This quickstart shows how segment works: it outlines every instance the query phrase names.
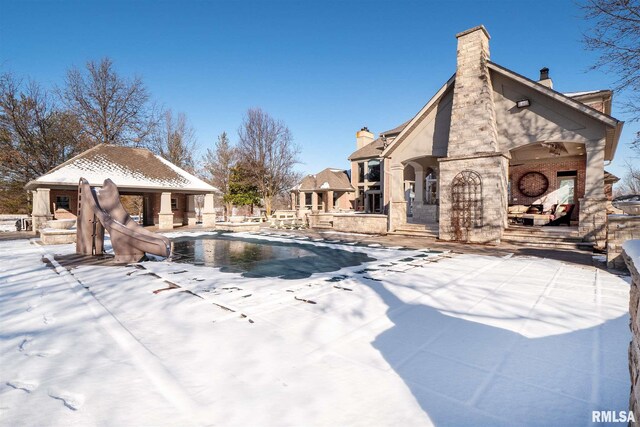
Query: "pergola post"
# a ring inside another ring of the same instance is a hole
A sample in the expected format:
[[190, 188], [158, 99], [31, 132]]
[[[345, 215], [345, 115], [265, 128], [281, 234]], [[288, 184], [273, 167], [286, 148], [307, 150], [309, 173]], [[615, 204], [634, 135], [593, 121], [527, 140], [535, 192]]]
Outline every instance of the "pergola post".
[[197, 221], [197, 217], [195, 209], [195, 195], [187, 195], [187, 225], [191, 227], [191, 226], [195, 226]]
[[35, 191], [32, 191], [33, 198], [32, 219], [32, 228], [34, 232], [46, 227], [46, 222], [52, 218], [50, 207], [51, 204], [50, 199], [50, 188], [39, 188]]
[[299, 204], [298, 205], [300, 210], [302, 210], [306, 208], [306, 193], [302, 191], [300, 191], [299, 194], [299, 201], [298, 199]]
[[173, 229], [173, 213], [171, 207], [171, 192], [162, 192], [161, 195], [161, 199], [159, 215], [159, 220], [158, 229], [163, 230]]
[[333, 211], [335, 207], [333, 201], [334, 193], [331, 189], [326, 192], [326, 197], [325, 212], [329, 212]]
[[215, 228], [216, 216], [214, 208], [214, 193], [209, 193], [204, 196], [204, 204], [202, 214], [202, 223], [203, 227], [208, 228]]
[[391, 164], [391, 193], [389, 219], [389, 230], [393, 231], [402, 224], [406, 223], [407, 207], [404, 191], [404, 166], [401, 164]]
[[580, 205], [579, 218], [579, 234], [587, 240], [594, 241], [597, 248], [604, 248], [606, 241], [606, 224], [607, 220], [606, 211], [606, 198], [604, 192], [604, 151], [605, 141], [604, 138], [600, 140], [591, 141], [585, 145], [586, 157], [585, 190], [584, 197], [579, 200]]

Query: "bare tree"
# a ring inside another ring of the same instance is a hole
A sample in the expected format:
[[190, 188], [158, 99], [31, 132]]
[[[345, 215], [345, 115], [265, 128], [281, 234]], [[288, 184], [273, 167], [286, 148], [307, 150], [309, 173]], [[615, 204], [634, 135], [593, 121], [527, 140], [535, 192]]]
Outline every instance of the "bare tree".
[[[217, 137], [218, 138], [213, 149], [207, 149], [204, 162], [204, 173], [212, 185], [220, 190], [225, 196], [229, 195], [232, 170], [236, 166], [237, 160], [237, 150], [231, 144], [225, 131]], [[224, 201], [225, 213], [225, 221], [230, 214], [233, 207], [232, 201]]]
[[149, 95], [142, 81], [139, 77], [128, 79], [121, 76], [115, 71], [112, 61], [107, 57], [98, 62], [90, 61], [86, 64], [86, 70], [82, 71], [77, 68], [72, 68], [67, 72], [66, 81], [66, 86], [60, 93], [68, 109], [78, 117], [88, 135], [94, 144], [102, 143], [140, 146], [144, 145], [153, 127], [154, 121], [153, 111], [149, 104]]
[[197, 149], [194, 130], [189, 123], [184, 113], [179, 113], [176, 117], [171, 110], [166, 110], [162, 115], [160, 122], [156, 127], [152, 139], [151, 148], [160, 156], [178, 166], [190, 172], [194, 172], [195, 168], [194, 153]]
[[626, 174], [618, 184], [616, 190], [616, 196], [629, 195], [640, 195], [640, 168], [629, 162], [627, 162], [626, 169]]
[[268, 216], [271, 215], [274, 200], [276, 196], [286, 191], [293, 185], [295, 176], [293, 168], [298, 162], [299, 148], [294, 144], [291, 133], [287, 126], [281, 121], [273, 119], [269, 114], [258, 108], [253, 108], [248, 111], [238, 132], [239, 138], [238, 148], [239, 152], [239, 160], [257, 187], [262, 199]]
[[[633, 120], [640, 120], [640, 0], [584, 0], [582, 7], [585, 13], [585, 18], [593, 24], [588, 32], [584, 34], [584, 42], [587, 48], [600, 53], [600, 57], [593, 67], [603, 69], [616, 76], [615, 89], [628, 91], [630, 96], [626, 106]], [[640, 153], [640, 131], [631, 145]]]
[[0, 210], [27, 211], [28, 201], [24, 186], [29, 181], [43, 174], [87, 148], [89, 144], [78, 120], [72, 113], [60, 109], [50, 94], [35, 82], [23, 83], [10, 74], [2, 74], [0, 78], [0, 189], [1, 195]]

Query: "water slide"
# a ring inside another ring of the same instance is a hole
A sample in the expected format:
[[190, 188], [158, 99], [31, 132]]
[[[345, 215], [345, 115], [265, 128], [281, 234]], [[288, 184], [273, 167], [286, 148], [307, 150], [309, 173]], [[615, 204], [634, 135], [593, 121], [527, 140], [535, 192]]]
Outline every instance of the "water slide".
[[103, 253], [104, 231], [108, 232], [114, 252], [116, 263], [128, 263], [140, 261], [147, 253], [165, 257], [169, 256], [171, 251], [169, 238], [147, 230], [134, 221], [121, 204], [118, 188], [112, 180], [106, 179], [101, 188], [92, 188], [86, 179], [80, 178], [78, 192], [77, 235], [76, 253], [87, 255], [99, 255]]

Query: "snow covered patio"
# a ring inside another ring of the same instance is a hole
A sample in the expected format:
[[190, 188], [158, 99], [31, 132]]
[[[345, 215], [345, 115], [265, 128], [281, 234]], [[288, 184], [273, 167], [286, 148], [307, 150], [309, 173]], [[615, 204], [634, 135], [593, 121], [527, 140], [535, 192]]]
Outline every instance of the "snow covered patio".
[[0, 241], [0, 355], [0, 425], [226, 425], [546, 425], [589, 425], [592, 410], [627, 410], [629, 390], [627, 348], [630, 337], [628, 325], [628, 282], [599, 269], [535, 257], [436, 254], [423, 251], [354, 246], [340, 242], [261, 234], [251, 238], [335, 247], [349, 251], [364, 251], [377, 261], [293, 280], [270, 277], [251, 278], [206, 267], [166, 262], [147, 262], [132, 266], [86, 265], [64, 267], [59, 263], [75, 251], [71, 245], [41, 247], [27, 240]]

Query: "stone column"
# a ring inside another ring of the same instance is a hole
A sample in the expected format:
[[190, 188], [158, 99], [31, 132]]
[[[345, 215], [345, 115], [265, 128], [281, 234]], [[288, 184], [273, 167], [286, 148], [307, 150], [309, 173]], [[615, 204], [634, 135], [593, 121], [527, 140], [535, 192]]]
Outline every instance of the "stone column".
[[605, 247], [606, 241], [606, 224], [607, 220], [606, 209], [606, 198], [604, 192], [604, 156], [605, 138], [585, 144], [586, 158], [585, 189], [584, 197], [579, 200], [580, 205], [579, 218], [579, 233], [585, 240], [594, 241], [595, 246], [601, 249]]
[[389, 219], [389, 231], [394, 231], [401, 225], [406, 223], [407, 207], [407, 203], [405, 199], [404, 188], [404, 166], [401, 164], [391, 164], [391, 179], [390, 188], [391, 194], [390, 198]]
[[326, 193], [326, 198], [325, 211], [328, 212], [333, 211], [335, 208], [333, 201], [334, 192], [330, 190], [329, 189]]
[[317, 212], [318, 208], [318, 195], [315, 191], [311, 193], [312, 197], [312, 212]]
[[197, 221], [197, 217], [195, 209], [195, 195], [187, 195], [187, 212], [186, 210], [187, 218], [187, 225], [190, 226], [195, 226]]
[[159, 220], [158, 229], [162, 230], [173, 229], [173, 214], [171, 208], [171, 192], [163, 192], [161, 195], [161, 201], [159, 215]]
[[214, 193], [209, 193], [204, 196], [204, 204], [202, 214], [202, 226], [205, 228], [215, 228], [216, 215], [214, 207]]
[[415, 196], [414, 201], [416, 205], [420, 205], [424, 204], [424, 195], [425, 177], [423, 169], [415, 169]]
[[297, 194], [299, 194], [299, 198], [298, 205], [300, 210], [302, 210], [306, 208], [306, 193], [301, 191]]
[[35, 191], [32, 191], [33, 198], [32, 205], [32, 228], [34, 232], [46, 227], [46, 222], [52, 218], [50, 207], [51, 206], [50, 197], [50, 189], [46, 188], [39, 188]]
[[295, 192], [291, 192], [290, 196], [291, 202], [291, 208], [292, 210], [296, 210], [296, 194]]

